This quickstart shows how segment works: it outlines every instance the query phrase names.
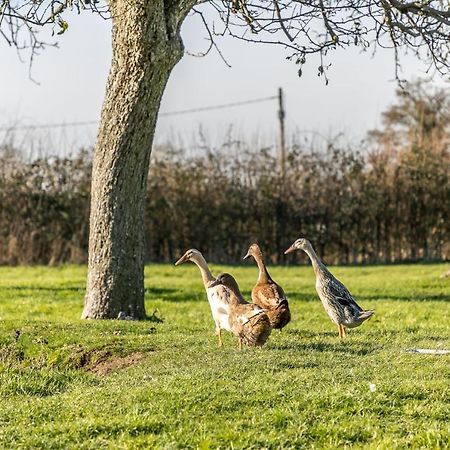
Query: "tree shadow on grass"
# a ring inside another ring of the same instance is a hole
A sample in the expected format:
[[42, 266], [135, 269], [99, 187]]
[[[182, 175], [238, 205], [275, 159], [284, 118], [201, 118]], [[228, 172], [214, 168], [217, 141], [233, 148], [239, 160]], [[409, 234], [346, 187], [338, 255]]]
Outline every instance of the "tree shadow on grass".
[[341, 343], [335, 344], [323, 342], [315, 342], [307, 343], [294, 342], [290, 343], [284, 344], [274, 346], [278, 350], [292, 350], [300, 352], [315, 352], [322, 353], [326, 352], [352, 355], [359, 356], [364, 356], [373, 353], [378, 349], [378, 345], [362, 344], [361, 343], [355, 344], [351, 344]]
[[450, 302], [450, 295], [442, 293], [440, 294], [434, 294], [430, 295], [425, 293], [421, 294], [415, 293], [417, 294], [406, 295], [391, 295], [387, 294], [368, 295], [360, 296], [358, 297], [358, 301], [364, 302], [367, 301], [418, 301], [422, 302], [425, 301], [437, 301]]
[[180, 292], [176, 289], [172, 288], [151, 287], [146, 287], [145, 289], [145, 293], [148, 293], [154, 295], [163, 295], [172, 293], [176, 292]]
[[[355, 295], [355, 299], [359, 302], [372, 301], [437, 301], [450, 302], [450, 295], [443, 293], [434, 294], [420, 293], [416, 293], [397, 295], [392, 295], [388, 292], [383, 293], [368, 295]], [[292, 300], [308, 302], [313, 301], [319, 301], [318, 297], [307, 294], [295, 292], [288, 293], [288, 298]]]
[[[322, 353], [327, 352], [363, 356], [373, 353], [379, 349], [381, 346], [373, 342], [357, 342], [349, 340], [350, 339], [340, 341], [337, 335], [338, 334], [330, 332], [314, 333], [304, 330], [300, 331], [292, 330], [290, 334], [299, 336], [294, 340], [274, 345], [273, 349], [282, 351], [287, 350], [299, 352], [305, 352], [309, 353], [314, 352]], [[325, 342], [331, 338], [335, 338], [336, 342]], [[310, 340], [318, 338], [322, 339], [320, 342]]]
[[77, 292], [86, 290], [84, 286], [46, 286], [24, 285], [18, 286], [10, 286], [0, 287], [0, 291], [43, 291], [47, 292], [58, 291], [72, 291]]
[[147, 299], [152, 300], [156, 299], [166, 301], [175, 302], [179, 302], [188, 300], [192, 300], [196, 301], [201, 299], [194, 296], [195, 295], [188, 294], [178, 289], [172, 288], [150, 287], [146, 287], [144, 292]]

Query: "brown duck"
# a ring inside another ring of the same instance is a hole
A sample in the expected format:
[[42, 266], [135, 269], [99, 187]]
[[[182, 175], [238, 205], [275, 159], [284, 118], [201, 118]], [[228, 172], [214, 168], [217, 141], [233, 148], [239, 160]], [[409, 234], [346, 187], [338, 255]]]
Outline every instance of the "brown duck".
[[257, 282], [253, 288], [251, 293], [253, 303], [264, 309], [270, 320], [272, 327], [276, 329], [281, 329], [289, 323], [291, 316], [287, 298], [283, 290], [270, 276], [266, 267], [261, 250], [257, 244], [251, 244], [244, 258], [245, 259], [251, 256], [255, 259], [259, 269], [259, 274]]
[[239, 349], [244, 344], [248, 346], [261, 346], [267, 341], [272, 329], [269, 318], [263, 309], [256, 305], [245, 301], [233, 276], [227, 273], [222, 273], [209, 285], [212, 287], [221, 285], [226, 287], [229, 294], [229, 323], [232, 333], [239, 338]]

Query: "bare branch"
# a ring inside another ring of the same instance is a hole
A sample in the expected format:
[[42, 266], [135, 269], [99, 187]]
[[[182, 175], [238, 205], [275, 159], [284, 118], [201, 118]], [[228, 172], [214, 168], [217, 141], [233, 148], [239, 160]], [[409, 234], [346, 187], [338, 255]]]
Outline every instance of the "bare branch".
[[[440, 0], [412, 1], [389, 0], [184, 0], [164, 0], [164, 7], [176, 32], [186, 14], [195, 7], [196, 12], [204, 12], [203, 8], [208, 8], [218, 17], [218, 21], [205, 15], [201, 16], [210, 43], [206, 53], [213, 49], [224, 59], [215, 41], [214, 37], [228, 35], [249, 42], [280, 45], [290, 52], [288, 58], [302, 65], [306, 55], [316, 54], [323, 59], [328, 59], [331, 52], [339, 47], [357, 46], [365, 51], [370, 48], [374, 51], [377, 47], [390, 48], [394, 52], [397, 80], [402, 52], [413, 52], [427, 68], [432, 67], [443, 76], [450, 74], [450, 6], [448, 1]], [[19, 49], [28, 48], [33, 54], [49, 45], [38, 38], [37, 27], [48, 26], [56, 33], [64, 33], [68, 25], [63, 18], [67, 10], [95, 12], [105, 18], [109, 17], [107, 0], [0, 0], [0, 35], [8, 44]], [[219, 22], [222, 28], [216, 27]]]
[[335, 32], [333, 30], [328, 19], [327, 14], [325, 10], [324, 4], [322, 0], [320, 0], [320, 7], [324, 22], [324, 24], [331, 37], [333, 42], [336, 43], [340, 40], [339, 39]]
[[225, 27], [216, 34], [228, 35], [250, 42], [279, 45], [292, 52], [289, 58], [297, 62], [304, 60], [304, 56], [314, 54], [321, 55], [322, 59], [329, 59], [331, 51], [341, 47], [357, 46], [365, 50], [371, 48], [375, 50], [378, 46], [392, 49], [394, 53], [397, 79], [403, 52], [412, 52], [424, 63], [425, 67], [434, 67], [442, 76], [450, 74], [450, 12], [448, 3], [440, 0], [430, 0], [422, 2], [403, 2], [399, 0], [376, 0], [372, 1], [354, 0], [211, 0], [204, 5], [212, 5]]
[[82, 11], [90, 11], [99, 15], [104, 18], [108, 18], [108, 8], [105, 2], [100, 3], [98, 0], [28, 0], [24, 2], [19, 0], [0, 0], [0, 36], [11, 46], [15, 46], [19, 51], [28, 50], [30, 53], [30, 68], [34, 58], [38, 55], [40, 51], [50, 46], [56, 46], [56, 42], [48, 42], [40, 38], [38, 31], [43, 27], [50, 27], [52, 34], [63, 34], [68, 28], [68, 24], [63, 17], [65, 12], [75, 10], [79, 13]]
[[220, 49], [216, 43], [214, 39], [213, 33], [210, 28], [205, 18], [203, 13], [194, 8], [193, 11], [194, 13], [199, 15], [204, 25], [207, 32], [208, 36], [209, 45], [206, 51], [197, 53], [193, 53], [186, 51], [186, 54], [197, 57], [203, 57], [207, 55], [214, 48], [217, 52], [219, 56], [226, 65], [231, 68], [231, 66], [225, 58], [222, 53]]
[[277, 0], [274, 0], [274, 5], [277, 17], [281, 28], [291, 43], [292, 42], [294, 41], [294, 39], [289, 33], [284, 24], [284, 22], [281, 16], [281, 12]]

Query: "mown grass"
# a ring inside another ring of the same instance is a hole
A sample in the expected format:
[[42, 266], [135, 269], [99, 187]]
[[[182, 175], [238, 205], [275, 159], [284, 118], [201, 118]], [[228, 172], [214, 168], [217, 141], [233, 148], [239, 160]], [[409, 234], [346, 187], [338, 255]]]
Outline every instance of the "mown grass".
[[[275, 331], [264, 348], [238, 350], [233, 336], [227, 335], [225, 348], [217, 348], [208, 306], [197, 269], [189, 264], [179, 267], [152, 265], [146, 269], [146, 299], [149, 316], [156, 310], [154, 321], [79, 321], [84, 294], [85, 268], [75, 266], [55, 268], [0, 268], [0, 447], [5, 448], [112, 448], [270, 448], [448, 448], [450, 440], [450, 357], [406, 353], [407, 348], [450, 348], [450, 280], [438, 278], [447, 268], [439, 264], [340, 268], [332, 270], [350, 289], [364, 307], [376, 310], [376, 316], [361, 327], [348, 333], [348, 338], [341, 343], [315, 294], [311, 267], [274, 267], [270, 272], [289, 294], [293, 320], [283, 332]], [[215, 273], [225, 269], [235, 274], [247, 298], [256, 276], [256, 268], [251, 265], [245, 267], [213, 267]], [[96, 366], [138, 352], [144, 358], [135, 364], [105, 374], [93, 371]]]

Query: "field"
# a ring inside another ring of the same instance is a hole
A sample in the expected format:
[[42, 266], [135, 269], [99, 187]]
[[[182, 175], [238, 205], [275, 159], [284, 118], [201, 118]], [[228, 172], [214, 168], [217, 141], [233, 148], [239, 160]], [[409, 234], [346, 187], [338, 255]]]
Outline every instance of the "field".
[[[146, 268], [146, 306], [150, 319], [144, 322], [79, 320], [82, 307], [86, 268], [81, 266], [14, 268], [0, 268], [0, 448], [80, 449], [119, 448], [234, 448], [365, 448], [376, 449], [417, 448], [450, 448], [450, 355], [437, 356], [408, 353], [409, 348], [450, 348], [450, 280], [438, 277], [449, 268], [443, 264], [332, 268], [333, 272], [347, 285], [363, 307], [377, 311], [375, 317], [357, 329], [349, 331], [345, 341], [339, 341], [336, 328], [329, 320], [315, 294], [311, 267], [273, 267], [271, 273], [289, 295], [293, 320], [283, 332], [274, 331], [267, 345], [261, 349], [238, 349], [234, 338], [227, 334], [224, 348], [217, 348], [217, 341], [198, 270], [191, 264], [178, 267], [152, 264]], [[212, 267], [214, 272], [225, 269], [235, 274], [247, 299], [256, 276], [255, 265], [243, 267]]]

